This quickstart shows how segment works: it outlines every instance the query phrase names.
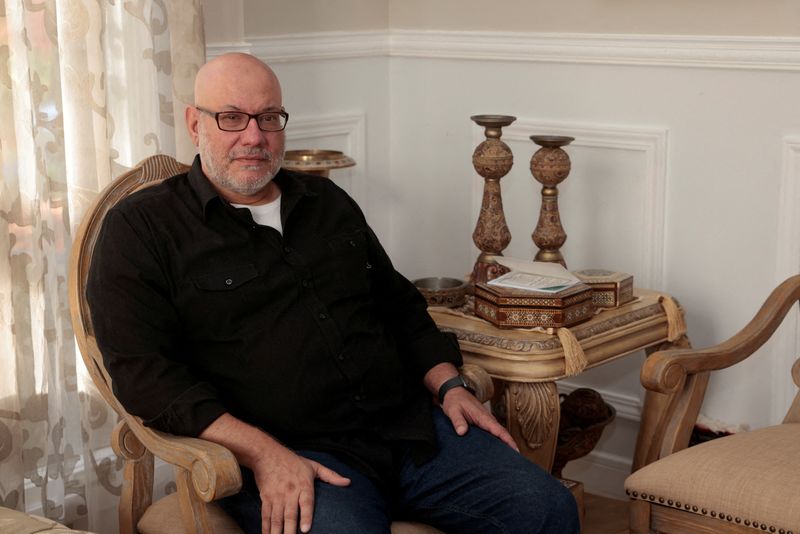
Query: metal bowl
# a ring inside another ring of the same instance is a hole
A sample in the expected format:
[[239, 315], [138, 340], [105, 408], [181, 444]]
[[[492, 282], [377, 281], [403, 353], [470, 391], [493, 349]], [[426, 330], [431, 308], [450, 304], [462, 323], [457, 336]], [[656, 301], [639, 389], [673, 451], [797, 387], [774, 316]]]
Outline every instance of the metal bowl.
[[425, 298], [429, 306], [458, 307], [464, 304], [468, 287], [468, 283], [460, 279], [443, 277], [429, 277], [415, 280], [413, 282], [416, 287]]

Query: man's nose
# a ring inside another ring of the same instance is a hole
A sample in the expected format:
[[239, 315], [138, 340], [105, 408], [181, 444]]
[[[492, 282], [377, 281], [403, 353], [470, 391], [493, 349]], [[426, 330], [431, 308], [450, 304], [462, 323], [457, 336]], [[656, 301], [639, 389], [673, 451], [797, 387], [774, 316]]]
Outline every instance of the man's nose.
[[251, 117], [245, 129], [241, 131], [241, 140], [244, 144], [253, 145], [263, 144], [266, 138], [265, 133], [259, 129], [256, 119]]

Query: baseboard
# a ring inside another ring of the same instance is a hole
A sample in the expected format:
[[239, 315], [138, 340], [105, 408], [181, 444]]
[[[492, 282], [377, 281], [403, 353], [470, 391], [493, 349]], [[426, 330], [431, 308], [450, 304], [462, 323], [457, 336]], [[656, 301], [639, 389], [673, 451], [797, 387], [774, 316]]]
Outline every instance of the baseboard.
[[564, 478], [581, 481], [584, 485], [585, 491], [600, 496], [618, 499], [627, 499], [624, 490], [624, 481], [630, 473], [631, 465], [631, 460], [620, 456], [600, 451], [594, 451], [586, 456], [569, 462], [563, 471]]

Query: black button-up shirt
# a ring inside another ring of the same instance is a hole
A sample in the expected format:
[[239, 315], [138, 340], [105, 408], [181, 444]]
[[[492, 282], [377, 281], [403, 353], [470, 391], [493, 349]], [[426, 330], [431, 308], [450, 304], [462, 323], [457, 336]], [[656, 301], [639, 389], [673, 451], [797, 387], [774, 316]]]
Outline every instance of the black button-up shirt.
[[373, 477], [386, 473], [393, 444], [403, 442], [419, 443], [417, 450], [432, 450], [433, 440], [429, 395], [422, 385], [422, 375], [439, 362], [462, 363], [456, 342], [436, 328], [418, 291], [393, 266], [353, 200], [328, 179], [281, 170], [275, 179], [282, 192], [281, 215], [284, 233], [255, 223], [247, 209], [235, 208], [220, 197], [203, 174], [197, 157], [190, 171], [133, 194], [108, 211], [94, 254], [87, 291], [95, 331], [116, 395], [128, 411], [157, 429], [194, 437], [225, 411], [257, 426], [294, 448], [337, 452]]

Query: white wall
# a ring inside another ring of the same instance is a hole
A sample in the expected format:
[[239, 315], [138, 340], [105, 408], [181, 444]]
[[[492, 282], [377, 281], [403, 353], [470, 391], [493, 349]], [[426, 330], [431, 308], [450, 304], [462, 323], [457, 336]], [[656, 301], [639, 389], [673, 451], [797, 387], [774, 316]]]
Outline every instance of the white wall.
[[569, 32], [599, 34], [617, 33], [624, 34], [720, 35], [787, 36], [800, 34], [800, 5], [794, 0], [701, 0], [672, 0], [659, 2], [636, 0], [496, 0], [490, 4], [483, 0], [388, 0], [390, 25], [393, 29], [438, 30], [476, 30], [538, 32]]
[[[694, 23], [708, 35], [611, 35], [595, 32], [561, 34], [517, 31], [486, 31], [461, 13], [467, 31], [434, 30], [391, 1], [390, 28], [381, 28], [383, 18], [373, 13], [364, 27], [343, 27], [346, 33], [297, 29], [299, 33], [249, 34], [234, 21], [247, 20], [247, 28], [259, 28], [246, 3], [224, 13], [229, 20], [206, 20], [208, 36], [216, 26], [235, 29], [208, 41], [210, 55], [232, 48], [249, 50], [271, 63], [282, 79], [290, 121], [290, 147], [342, 148], [359, 160], [356, 167], [331, 174], [359, 200], [400, 271], [410, 278], [435, 275], [464, 276], [478, 253], [470, 241], [482, 195], [482, 181], [471, 167], [471, 154], [483, 134], [468, 118], [476, 113], [505, 113], [519, 117], [503, 136], [515, 154], [515, 167], [502, 181], [505, 210], [513, 238], [506, 254], [530, 259], [536, 251], [530, 239], [538, 214], [540, 190], [527, 169], [535, 148], [527, 136], [538, 133], [563, 133], [577, 138], [568, 149], [574, 168], [560, 189], [561, 216], [569, 237], [563, 250], [570, 268], [603, 267], [634, 273], [636, 285], [669, 292], [685, 306], [690, 337], [696, 347], [718, 343], [742, 327], [781, 278], [800, 269], [800, 220], [795, 213], [800, 192], [800, 107], [793, 102], [800, 91], [800, 39], [788, 37], [716, 37], [723, 29], [738, 29], [735, 17], [722, 25], [711, 16]], [[789, 379], [789, 364], [798, 352], [796, 317], [754, 360], [713, 377], [702, 414], [729, 424], [764, 425], [779, 421], [795, 389]], [[618, 417], [594, 454], [569, 466], [566, 473], [585, 481], [590, 491], [621, 496], [621, 484], [630, 463], [640, 407], [639, 354], [567, 382], [565, 391], [584, 384], [599, 390], [617, 408]], [[784, 33], [783, 19], [760, 18], [764, 35]], [[776, 9], [790, 10], [794, 4], [774, 1]], [[731, 6], [731, 13], [742, 16], [742, 2]], [[637, 19], [624, 28], [634, 30], [645, 19]], [[445, 20], [432, 9], [433, 20]]]

